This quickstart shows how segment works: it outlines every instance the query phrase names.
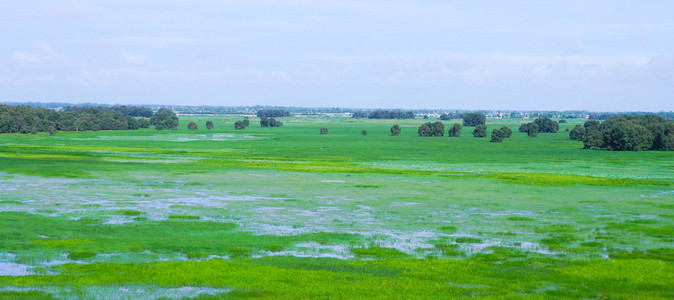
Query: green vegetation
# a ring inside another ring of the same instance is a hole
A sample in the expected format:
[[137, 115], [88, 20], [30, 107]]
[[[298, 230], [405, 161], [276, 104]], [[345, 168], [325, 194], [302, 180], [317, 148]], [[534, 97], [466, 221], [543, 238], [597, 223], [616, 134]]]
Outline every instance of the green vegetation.
[[485, 125], [486, 123], [486, 117], [484, 114], [478, 113], [469, 113], [464, 115], [463, 116], [463, 126], [470, 126]]
[[[0, 135], [0, 263], [29, 268], [26, 274], [12, 275], [8, 268], [0, 268], [0, 298], [133, 298], [133, 291], [144, 290], [143, 297], [194, 297], [211, 298], [261, 297], [278, 298], [435, 298], [458, 297], [511, 298], [633, 298], [666, 299], [674, 297], [674, 254], [673, 155], [664, 151], [588, 151], [564, 132], [586, 120], [571, 119], [559, 125], [559, 133], [540, 134], [535, 140], [518, 131], [502, 144], [472, 137], [473, 127], [458, 127], [459, 134], [453, 139], [420, 138], [413, 129], [423, 125], [422, 120], [397, 120], [398, 136], [393, 136], [391, 120], [315, 117], [284, 118], [284, 128], [247, 127], [243, 132], [230, 126], [242, 116], [182, 116], [176, 130], [99, 131]], [[529, 119], [488, 119], [486, 125], [503, 133]], [[212, 120], [216, 127], [188, 130], [188, 123], [203, 124]], [[319, 136], [316, 129], [330, 127], [330, 135]]]
[[423, 136], [427, 137], [432, 136], [443, 136], [444, 134], [444, 126], [441, 122], [437, 121], [439, 122], [432, 122], [434, 123], [428, 122], [423, 124], [418, 128], [418, 132], [419, 136]]
[[601, 149], [603, 148], [614, 151], [628, 151], [659, 150], [670, 151], [674, 150], [674, 120], [666, 120], [656, 115], [648, 114], [649, 115], [637, 116], [620, 115], [612, 117], [601, 123], [594, 120], [588, 121], [582, 125], [576, 125], [569, 133], [570, 139], [574, 140], [583, 141], [585, 149]]

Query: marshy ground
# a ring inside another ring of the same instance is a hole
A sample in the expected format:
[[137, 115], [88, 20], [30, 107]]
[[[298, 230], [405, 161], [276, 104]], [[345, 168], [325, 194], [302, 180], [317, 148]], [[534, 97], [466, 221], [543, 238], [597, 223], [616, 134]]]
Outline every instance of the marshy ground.
[[[407, 298], [496, 297], [673, 298], [674, 292], [674, 153], [661, 151], [623, 152], [583, 150], [581, 142], [571, 141], [564, 129], [574, 127], [575, 122], [561, 124], [561, 132], [530, 138], [516, 130], [522, 120], [488, 121], [489, 131], [507, 124], [515, 133], [501, 144], [471, 136], [472, 127], [464, 127], [461, 137], [417, 137], [416, 129], [423, 120], [357, 120], [337, 118], [284, 118], [281, 128], [259, 128], [254, 117], [246, 130], [234, 131], [233, 122], [241, 117], [181, 116], [180, 131], [157, 131], [150, 129], [134, 131], [59, 132], [56, 136], [7, 134], [0, 136], [0, 297], [108, 298], [255, 297], [304, 298], [403, 297]], [[401, 136], [390, 136], [389, 127], [401, 124]], [[185, 127], [192, 120], [202, 128], [192, 132]], [[214, 121], [215, 129], [203, 129], [206, 120]], [[329, 127], [329, 135], [318, 134], [320, 127]]]

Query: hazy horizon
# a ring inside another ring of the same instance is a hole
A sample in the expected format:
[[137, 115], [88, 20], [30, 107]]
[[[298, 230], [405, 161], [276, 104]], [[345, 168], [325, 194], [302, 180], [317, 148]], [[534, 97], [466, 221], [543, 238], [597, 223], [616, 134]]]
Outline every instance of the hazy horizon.
[[0, 102], [53, 102], [117, 104], [243, 106], [259, 105], [313, 107], [485, 110], [576, 110], [616, 112], [633, 111], [674, 111], [674, 22], [671, 17], [674, 3], [667, 1], [632, 2], [598, 1], [527, 1], [505, 2], [477, 1], [309, 1], [295, 0], [279, 2], [264, 0], [242, 1], [131, 1], [97, 2], [67, 0], [7, 2], [0, 4], [0, 34], [6, 42], [0, 48]]

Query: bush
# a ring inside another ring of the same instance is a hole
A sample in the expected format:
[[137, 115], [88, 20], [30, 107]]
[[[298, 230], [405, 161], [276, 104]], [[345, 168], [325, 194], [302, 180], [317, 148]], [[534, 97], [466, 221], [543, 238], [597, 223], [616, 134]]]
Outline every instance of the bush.
[[211, 121], [207, 121], [206, 124], [206, 128], [209, 130], [213, 128], [213, 122]]
[[247, 127], [245, 123], [243, 122], [245, 121], [237, 121], [234, 123], [235, 129], [236, 130], [242, 130], [246, 128]]
[[523, 123], [525, 124], [521, 124], [519, 128], [519, 132], [528, 132], [528, 127], [529, 123]]
[[172, 111], [165, 108], [160, 108], [155, 115], [150, 118], [151, 125], [154, 125], [156, 130], [173, 129], [173, 130], [177, 129], [179, 121], [176, 115]]
[[569, 133], [569, 136], [571, 140], [582, 141], [586, 133], [586, 130], [584, 126], [580, 125], [576, 125]]
[[279, 127], [283, 126], [283, 123], [272, 118], [263, 117], [260, 119], [260, 123], [261, 127]]
[[538, 125], [538, 132], [541, 133], [556, 133], [559, 129], [559, 125], [557, 122], [545, 117], [541, 118], [539, 118], [534, 121], [534, 123]]
[[500, 129], [495, 129], [492, 131], [490, 143], [491, 142], [502, 142], [505, 137], [505, 132]]
[[392, 126], [390, 130], [393, 137], [394, 136], [399, 136], [401, 131], [401, 129], [399, 125], [396, 124]]
[[512, 131], [509, 127], [505, 126], [503, 126], [499, 129], [503, 132], [505, 138], [510, 138], [512, 135]]
[[197, 130], [198, 128], [198, 127], [195, 122], [194, 123], [193, 121], [189, 123], [187, 127], [188, 129], [193, 130]]
[[474, 137], [486, 137], [487, 133], [487, 127], [484, 125], [477, 125], [475, 129], [472, 133]]
[[418, 132], [419, 136], [443, 136], [444, 134], [444, 126], [440, 121], [432, 123], [430, 122], [422, 124], [418, 129]]
[[[463, 116], [463, 125], [466, 126], [470, 126], [485, 125], [486, 123], [486, 117], [484, 114], [478, 113], [470, 113]], [[486, 137], [486, 132], [485, 135]]]
[[321, 134], [323, 135], [328, 134], [328, 129], [324, 127], [322, 128], [320, 128], [320, 134]]
[[364, 136], [367, 136], [367, 134], [366, 130], [362, 130], [361, 134]]
[[539, 131], [539, 126], [535, 123], [529, 123], [527, 127], [527, 132], [529, 137], [535, 137], [538, 135]]
[[[256, 115], [260, 118], [267, 117], [267, 118], [282, 117], [286, 117], [290, 116], [290, 112], [286, 111], [287, 110], [273, 109], [266, 109], [262, 110], [258, 110]], [[270, 126], [273, 127], [275, 126]]]
[[459, 137], [461, 133], [462, 127], [463, 126], [459, 123], [454, 123], [452, 127], [449, 129], [448, 134], [449, 137]]

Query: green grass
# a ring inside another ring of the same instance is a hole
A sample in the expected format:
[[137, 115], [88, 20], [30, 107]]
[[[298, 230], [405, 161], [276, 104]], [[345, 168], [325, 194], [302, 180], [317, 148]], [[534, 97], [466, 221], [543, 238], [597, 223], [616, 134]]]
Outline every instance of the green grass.
[[[1, 134], [0, 144], [0, 261], [31, 265], [40, 275], [0, 276], [0, 298], [34, 299], [109, 296], [102, 287], [141, 287], [147, 289], [194, 287], [231, 289], [211, 298], [263, 297], [276, 298], [441, 298], [453, 297], [520, 298], [630, 298], [669, 299], [673, 297], [674, 192], [674, 155], [667, 151], [615, 152], [582, 149], [582, 142], [571, 141], [563, 131], [581, 122], [575, 119], [561, 125], [560, 133], [529, 138], [516, 130], [520, 123], [532, 120], [488, 120], [488, 130], [507, 125], [515, 134], [500, 144], [471, 136], [472, 127], [464, 127], [460, 138], [416, 136], [416, 128], [426, 120], [359, 120], [321, 117], [283, 118], [282, 128], [260, 128], [253, 117], [249, 128], [236, 132], [232, 125], [240, 116], [182, 116], [178, 131], [119, 131], [38, 133], [34, 135]], [[388, 128], [395, 123], [402, 127], [401, 136], [392, 137]], [[194, 120], [201, 129], [189, 132], [185, 125]], [[209, 132], [202, 124], [214, 120], [215, 128]], [[329, 135], [319, 135], [320, 127], [328, 127]]]

